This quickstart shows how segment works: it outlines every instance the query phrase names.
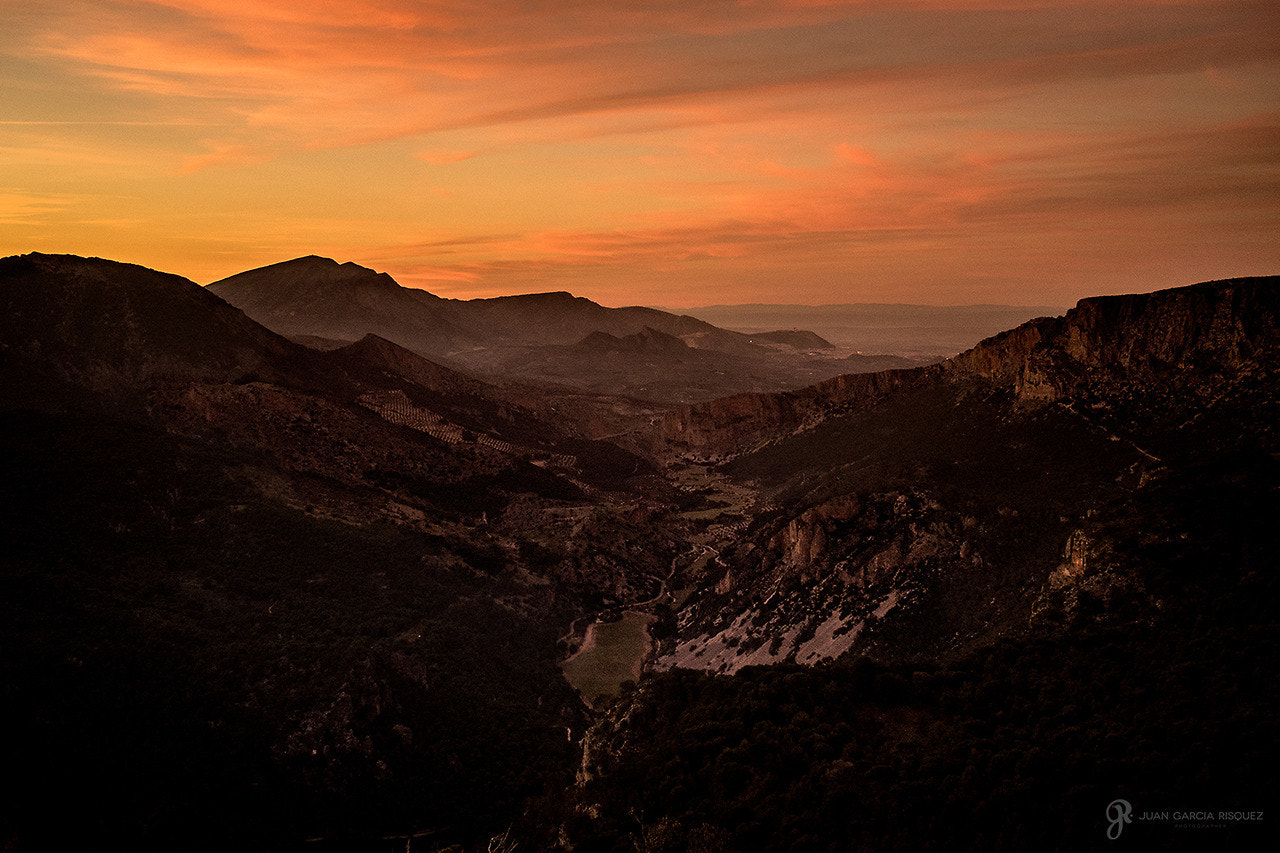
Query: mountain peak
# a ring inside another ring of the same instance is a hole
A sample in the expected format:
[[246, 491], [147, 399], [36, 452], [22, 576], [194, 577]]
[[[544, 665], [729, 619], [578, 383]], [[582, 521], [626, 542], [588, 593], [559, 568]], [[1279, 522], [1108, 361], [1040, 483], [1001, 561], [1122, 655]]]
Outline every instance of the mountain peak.
[[582, 305], [594, 307], [602, 307], [583, 297], [578, 297], [567, 291], [548, 292], [512, 295], [486, 298], [471, 300], [478, 305], [517, 305], [525, 307], [553, 308], [572, 305]]
[[241, 289], [246, 287], [259, 288], [265, 283], [273, 289], [284, 291], [290, 291], [296, 288], [330, 284], [367, 287], [374, 286], [383, 289], [397, 289], [401, 286], [390, 276], [352, 262], [340, 263], [332, 259], [314, 255], [308, 255], [240, 273], [212, 283], [208, 287], [214, 292], [224, 296], [224, 291]]

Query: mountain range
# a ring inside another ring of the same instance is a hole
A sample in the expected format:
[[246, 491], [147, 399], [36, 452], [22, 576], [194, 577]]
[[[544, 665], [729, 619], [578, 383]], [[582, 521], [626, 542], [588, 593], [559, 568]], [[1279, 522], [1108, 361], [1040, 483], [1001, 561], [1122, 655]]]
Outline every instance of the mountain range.
[[[636, 397], [661, 404], [711, 398], [741, 390], [776, 390], [842, 372], [849, 366], [819, 356], [832, 346], [812, 333], [750, 336], [721, 329], [694, 318], [642, 307], [608, 308], [564, 292], [469, 300], [443, 299], [425, 291], [401, 287], [387, 275], [360, 266], [311, 256], [242, 273], [209, 285], [209, 289], [270, 328], [310, 345], [324, 347], [376, 334], [421, 355], [493, 380], [560, 385], [605, 396]], [[645, 359], [608, 357], [621, 346], [607, 339], [627, 340], [634, 356], [636, 344], [645, 343]]]
[[[110, 837], [136, 848], [538, 850], [1087, 849], [1108, 845], [1108, 807], [1121, 799], [1141, 815], [1188, 808], [1243, 815], [1194, 829], [1154, 819], [1124, 827], [1125, 841], [1169, 849], [1257, 844], [1276, 793], [1277, 515], [1280, 505], [1280, 278], [1230, 279], [1144, 294], [1086, 299], [1064, 315], [1030, 320], [941, 361], [856, 374], [814, 334], [744, 335], [650, 309], [607, 309], [564, 293], [459, 302], [412, 290], [366, 268], [308, 257], [201, 287], [179, 277], [109, 260], [34, 254], [0, 260], [0, 419], [7, 548], [0, 564], [1, 670], [9, 732], [2, 758], [22, 785], [0, 825], [7, 850], [61, 849]], [[593, 654], [601, 656], [593, 695], [564, 677]], [[618, 619], [646, 625], [638, 648], [607, 637]]]
[[[375, 334], [421, 355], [494, 382], [532, 384], [544, 390], [559, 388], [593, 396], [603, 411], [614, 407], [619, 397], [664, 405], [712, 399], [737, 392], [786, 390], [843, 374], [913, 366], [938, 360], [939, 356], [870, 351], [865, 344], [856, 352], [838, 348], [813, 332], [793, 327], [750, 334], [727, 330], [690, 316], [641, 307], [608, 308], [564, 292], [469, 300], [444, 299], [422, 290], [402, 287], [388, 276], [355, 264], [309, 256], [245, 272], [210, 284], [208, 288], [272, 330], [313, 347], [328, 348]], [[934, 340], [966, 342], [942, 353], [947, 356], [982, 337], [975, 330], [996, 317], [1032, 318], [1038, 309], [1005, 308], [984, 312], [976, 327], [970, 309], [930, 309]], [[630, 349], [627, 359], [617, 356], [622, 347]], [[634, 357], [643, 341], [643, 358]], [[871, 329], [863, 329], [869, 343]]]

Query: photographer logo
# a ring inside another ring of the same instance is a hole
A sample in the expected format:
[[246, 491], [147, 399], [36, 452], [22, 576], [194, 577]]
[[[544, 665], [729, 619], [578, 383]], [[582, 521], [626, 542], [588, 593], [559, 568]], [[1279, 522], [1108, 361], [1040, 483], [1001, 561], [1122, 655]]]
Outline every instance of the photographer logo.
[[1106, 813], [1110, 824], [1107, 830], [1107, 837], [1111, 840], [1117, 840], [1123, 831], [1124, 825], [1132, 822], [1132, 806], [1126, 799], [1115, 799], [1108, 805]]

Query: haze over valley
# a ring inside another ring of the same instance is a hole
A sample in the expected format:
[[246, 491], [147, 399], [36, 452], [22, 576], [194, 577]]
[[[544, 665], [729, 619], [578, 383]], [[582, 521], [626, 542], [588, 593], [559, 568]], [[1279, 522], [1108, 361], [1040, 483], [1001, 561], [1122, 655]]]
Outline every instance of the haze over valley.
[[941, 359], [968, 349], [979, 341], [1036, 317], [1065, 314], [1065, 308], [1052, 306], [967, 305], [949, 306], [863, 303], [840, 305], [722, 305], [687, 309], [687, 313], [724, 328], [751, 334], [777, 329], [810, 329], [837, 347], [864, 354], [888, 354], [923, 359]]

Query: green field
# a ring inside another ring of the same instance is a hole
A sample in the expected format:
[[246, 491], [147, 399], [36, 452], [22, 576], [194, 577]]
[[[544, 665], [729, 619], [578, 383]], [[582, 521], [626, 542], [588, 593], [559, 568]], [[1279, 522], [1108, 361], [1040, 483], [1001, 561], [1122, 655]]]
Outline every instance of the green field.
[[639, 679], [643, 659], [649, 647], [647, 627], [653, 616], [628, 610], [620, 621], [608, 623], [596, 623], [590, 626], [582, 649], [563, 663], [562, 669], [568, 682], [593, 704], [598, 697], [616, 697], [623, 681]]
[[742, 513], [755, 502], [757, 496], [754, 490], [730, 481], [719, 473], [710, 470], [705, 466], [691, 465], [671, 472], [672, 476], [681, 487], [695, 492], [710, 491], [709, 497], [719, 505], [709, 508], [681, 513], [683, 517], [692, 521], [712, 521], [727, 515], [737, 515]]

